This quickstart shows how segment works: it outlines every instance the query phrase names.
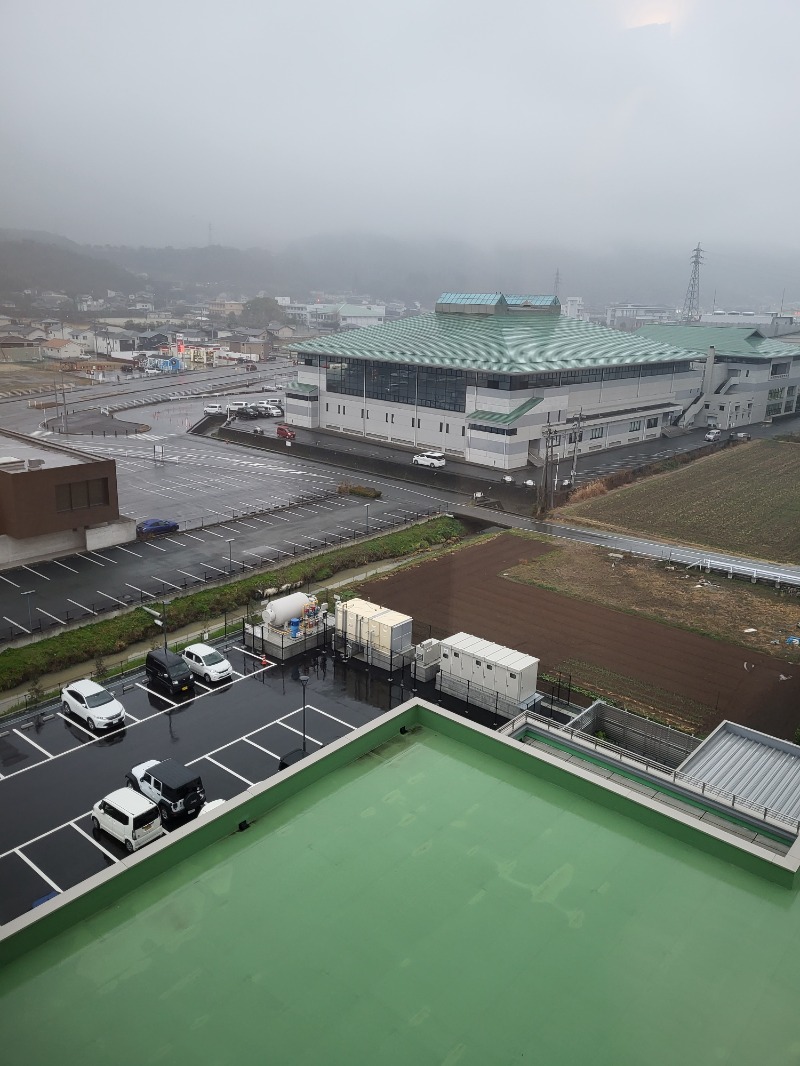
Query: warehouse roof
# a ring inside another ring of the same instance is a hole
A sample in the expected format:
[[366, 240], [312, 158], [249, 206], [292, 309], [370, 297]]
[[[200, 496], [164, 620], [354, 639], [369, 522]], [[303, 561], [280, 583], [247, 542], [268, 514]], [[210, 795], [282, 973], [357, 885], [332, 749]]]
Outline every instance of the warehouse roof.
[[675, 345], [698, 352], [707, 353], [709, 347], [713, 345], [718, 355], [741, 355], [768, 359], [777, 357], [785, 359], [790, 353], [782, 342], [764, 337], [758, 328], [733, 326], [705, 325], [686, 325], [654, 324], [641, 327], [635, 334], [652, 341]]
[[[300, 355], [315, 353], [365, 359], [508, 374], [518, 374], [692, 360], [694, 353], [666, 338], [661, 342], [646, 337], [640, 332], [631, 334], [561, 315], [519, 311], [507, 314], [429, 313], [343, 334], [307, 341], [291, 347]], [[470, 296], [474, 304], [485, 298], [487, 302], [499, 294]]]

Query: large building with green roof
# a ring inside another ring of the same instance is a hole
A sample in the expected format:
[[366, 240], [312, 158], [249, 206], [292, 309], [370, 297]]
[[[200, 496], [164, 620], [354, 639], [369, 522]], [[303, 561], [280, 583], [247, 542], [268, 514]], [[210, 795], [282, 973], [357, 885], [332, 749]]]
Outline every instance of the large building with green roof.
[[562, 316], [558, 298], [550, 295], [516, 295], [497, 293], [443, 293], [433, 313], [297, 344], [298, 383], [287, 391], [287, 418], [300, 425], [365, 436], [414, 449], [435, 449], [480, 465], [511, 469], [542, 461], [548, 436], [557, 455], [571, 454], [577, 442], [579, 454], [658, 436], [700, 393], [703, 360], [694, 352], [667, 340], [662, 342]]
[[443, 293], [433, 313], [297, 344], [298, 382], [287, 391], [287, 418], [298, 425], [363, 436], [414, 449], [434, 449], [482, 466], [516, 469], [543, 461], [549, 438], [555, 457], [585, 453], [658, 437], [667, 425], [718, 425], [728, 428], [794, 411], [800, 375], [800, 360], [785, 343], [764, 338], [757, 330], [694, 326], [650, 326], [631, 334], [561, 315], [557, 296], [513, 295], [496, 293]]

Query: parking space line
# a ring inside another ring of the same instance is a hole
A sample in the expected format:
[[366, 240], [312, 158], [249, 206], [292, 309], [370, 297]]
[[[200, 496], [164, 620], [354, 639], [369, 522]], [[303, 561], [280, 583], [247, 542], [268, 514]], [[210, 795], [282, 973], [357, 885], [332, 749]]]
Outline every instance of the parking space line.
[[243, 520], [238, 520], [238, 524], [251, 528], [255, 529], [257, 526]]
[[[251, 787], [254, 783], [238, 773], [208, 755], [193, 761], [194, 762], [199, 762], [204, 758], [233, 776], [244, 782]], [[188, 763], [187, 765], [192, 765], [192, 763]]]
[[76, 557], [92, 563], [103, 568], [104, 564], [94, 559], [91, 559], [84, 555], [80, 553], [76, 553]]
[[[57, 715], [69, 724], [81, 730], [89, 736], [94, 741], [98, 739], [90, 730], [76, 722], [60, 711], [56, 711]], [[71, 751], [76, 749], [67, 749]]]
[[[266, 656], [252, 652], [248, 649], [238, 646], [234, 646], [234, 650], [236, 650], [249, 657], [259, 659], [261, 662]], [[276, 664], [270, 661], [268, 666], [273, 666]]]
[[4, 619], [24, 632], [30, 634], [31, 631], [12, 619], [7, 616], [3, 616]]
[[224, 574], [230, 572], [226, 570], [215, 566], [209, 563], [205, 563], [204, 565], [211, 569], [215, 570], [219, 573], [223, 573]]
[[260, 559], [262, 557], [259, 553], [250, 551], [245, 549], [241, 549], [241, 553], [244, 554], [250, 554]]
[[129, 711], [125, 710], [125, 716], [129, 718], [133, 721], [137, 723], [138, 723], [142, 720], [131, 714]]
[[[301, 731], [287, 724], [282, 720], [277, 720], [276, 724], [277, 724], [301, 736], [303, 735]], [[318, 745], [323, 747], [323, 742], [315, 739], [306, 732], [306, 739], [312, 741]], [[292, 712], [292, 714], [299, 713], [296, 711]]]
[[177, 572], [181, 573], [188, 577], [189, 577], [196, 581], [200, 582], [204, 580], [204, 579], [197, 577], [197, 576], [182, 570], [176, 567]]
[[135, 552], [129, 549], [123, 547], [117, 544], [117, 549], [119, 550], [135, 556], [139, 558], [144, 557], [139, 553]]
[[245, 737], [243, 741], [277, 759], [281, 758], [273, 752], [266, 748], [262, 745], [255, 742], [249, 737]]
[[186, 547], [185, 542], [178, 541], [168, 536], [163, 538], [170, 543], [183, 547]]
[[[162, 700], [174, 708], [178, 707], [180, 705], [165, 697], [160, 693], [152, 690], [139, 682], [135, 682], [135, 686], [150, 694]], [[164, 713], [165, 712], [159, 711], [156, 714]]]
[[93, 836], [71, 821], [70, 825], [88, 840], [97, 848], [117, 864], [120, 860], [95, 840]]
[[24, 569], [38, 577], [48, 580], [52, 580], [45, 575], [44, 575], [32, 568], [28, 566], [23, 564], [22, 567]]
[[104, 597], [120, 604], [125, 607], [130, 606], [127, 602], [105, 593], [99, 590], [96, 590], [98, 594]]
[[16, 854], [28, 865], [48, 884], [56, 891], [62, 893], [62, 889], [24, 854], [20, 849], [16, 849]]
[[36, 610], [41, 613], [51, 618], [60, 624], [65, 625], [66, 623], [62, 620], [56, 616], [45, 610], [41, 608], [37, 607]]
[[356, 729], [357, 727], [349, 724], [345, 721], [338, 718], [312, 705], [307, 705], [318, 713], [323, 715], [343, 725], [352, 730]]
[[89, 550], [89, 554], [97, 556], [97, 557], [115, 565], [117, 565], [116, 560], [111, 559], [106, 556], [94, 551]]
[[242, 566], [244, 568], [249, 569], [253, 569], [253, 564], [249, 564], [241, 560], [232, 559], [232, 561], [238, 565]]
[[290, 555], [294, 554], [282, 549], [275, 547], [266, 545], [267, 550], [272, 551], [276, 551], [286, 555]]
[[19, 730], [20, 729], [13, 728], [13, 732], [22, 739], [24, 739], [40, 752], [52, 760], [53, 755]]
[[154, 544], [149, 541], [142, 542], [146, 544], [150, 547], [164, 552], [168, 550], [158, 545]]
[[139, 592], [143, 595], [149, 596], [151, 598], [155, 598], [154, 594], [149, 593], [145, 590], [140, 589], [140, 588], [129, 583], [125, 582], [126, 586], [134, 589]]
[[196, 680], [194, 683], [196, 688], [201, 688], [206, 692], [210, 692], [215, 690], [210, 687], [211, 686], [207, 686], [200, 682]]
[[240, 679], [244, 678], [245, 676], [249, 676], [251, 675], [246, 675], [232, 669], [232, 673], [234, 674]]
[[88, 613], [93, 614], [91, 615], [96, 615], [96, 612], [82, 604], [67, 597], [67, 602], [74, 603], [72, 604], [79, 607]]
[[205, 532], [220, 538], [220, 539], [224, 539], [223, 535], [216, 532], [210, 529], [205, 529]]
[[231, 532], [237, 533], [241, 532], [239, 530], [227, 525], [220, 523], [220, 528], [224, 529]]
[[170, 585], [172, 588], [181, 590], [183, 586], [170, 582], [169, 580], [151, 575], [151, 579], [162, 582], [164, 584]]
[[197, 541], [203, 543], [203, 539], [193, 535], [185, 532], [182, 535], [189, 538]]
[[20, 586], [16, 583], [11, 580], [0, 574], [0, 579], [13, 586], [19, 588]]

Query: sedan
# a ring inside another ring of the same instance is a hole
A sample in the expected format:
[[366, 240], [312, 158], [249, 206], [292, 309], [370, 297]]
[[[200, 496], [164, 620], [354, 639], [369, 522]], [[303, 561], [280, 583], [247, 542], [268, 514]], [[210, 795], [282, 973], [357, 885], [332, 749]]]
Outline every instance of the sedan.
[[90, 679], [84, 679], [73, 683], [65, 687], [61, 694], [63, 709], [66, 713], [71, 713], [82, 719], [90, 729], [105, 728], [121, 724], [124, 720], [125, 711], [123, 706], [109, 691]]
[[160, 518], [148, 518], [138, 523], [136, 529], [138, 536], [145, 537], [161, 535], [178, 532], [179, 528], [179, 523], [174, 521]]
[[445, 457], [442, 452], [428, 452], [420, 454], [414, 456], [412, 460], [412, 464], [432, 467], [444, 467], [446, 462]]
[[187, 647], [184, 651], [182, 657], [187, 666], [196, 674], [202, 677], [207, 684], [211, 682], [230, 678], [232, 674], [232, 667], [230, 663], [221, 653], [211, 646], [204, 643], [197, 643]]

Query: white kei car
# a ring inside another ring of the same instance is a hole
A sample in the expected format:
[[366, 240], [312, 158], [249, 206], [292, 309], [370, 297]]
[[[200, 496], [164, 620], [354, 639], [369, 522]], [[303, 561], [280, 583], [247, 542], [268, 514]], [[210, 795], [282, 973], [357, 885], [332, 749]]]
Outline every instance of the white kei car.
[[71, 683], [62, 690], [61, 697], [64, 711], [72, 713], [83, 720], [90, 729], [107, 728], [124, 723], [125, 713], [123, 705], [106, 689], [89, 678]]
[[191, 671], [200, 676], [207, 683], [230, 678], [232, 674], [232, 667], [229, 661], [218, 651], [210, 645], [203, 643], [197, 643], [187, 647], [182, 654], [182, 658]]

